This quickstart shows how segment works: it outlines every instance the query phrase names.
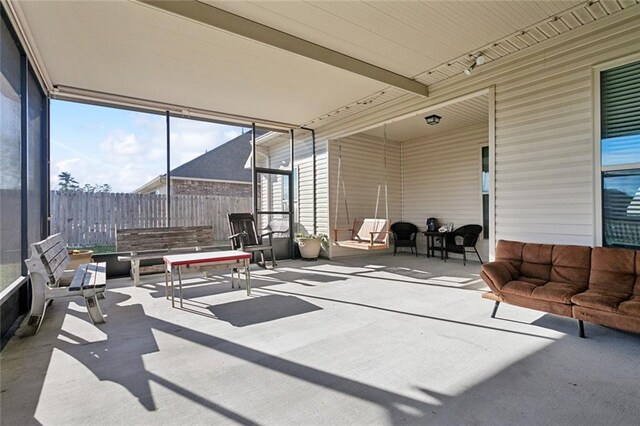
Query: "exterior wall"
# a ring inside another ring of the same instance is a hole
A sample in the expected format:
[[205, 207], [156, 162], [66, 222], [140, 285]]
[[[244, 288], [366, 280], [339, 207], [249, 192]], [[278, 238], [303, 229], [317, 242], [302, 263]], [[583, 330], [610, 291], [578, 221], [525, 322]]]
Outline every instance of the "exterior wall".
[[527, 67], [524, 61], [514, 65], [511, 73], [502, 75], [496, 82], [495, 216], [496, 220], [496, 239], [513, 239], [533, 242], [596, 245], [595, 215], [599, 214], [599, 206], [595, 206], [595, 163], [594, 148], [596, 137], [594, 130], [593, 103], [594, 83], [592, 77], [593, 65], [640, 50], [640, 21], [636, 16], [635, 22], [624, 25], [613, 25], [604, 31], [597, 31], [566, 44], [540, 52], [528, 61], [536, 61], [537, 66]]
[[228, 196], [247, 197], [251, 198], [251, 184], [245, 184], [222, 182], [182, 179], [172, 179], [172, 195], [213, 195]]
[[323, 137], [335, 137], [368, 128], [392, 118], [416, 113], [435, 105], [491, 87], [495, 88], [495, 169], [495, 214], [494, 239], [513, 239], [533, 242], [589, 245], [597, 243], [595, 218], [600, 214], [595, 192], [596, 166], [594, 123], [594, 84], [591, 73], [595, 65], [640, 52], [640, 20], [637, 15], [640, 6], [633, 7], [494, 62], [478, 68], [471, 77], [458, 76], [430, 86], [430, 96], [426, 99], [415, 96], [406, 96], [400, 101], [374, 108], [366, 113], [316, 130]]
[[317, 232], [328, 234], [328, 206], [326, 202], [327, 196], [327, 141], [316, 141], [316, 178], [315, 183], [313, 177], [313, 167], [312, 144], [311, 138], [295, 144], [294, 166], [298, 171], [298, 196], [297, 215], [296, 220], [307, 233], [313, 233], [314, 229], [313, 216], [314, 216], [313, 205], [313, 192], [314, 184], [316, 187], [316, 195], [317, 199], [316, 208]]
[[[426, 139], [419, 139], [405, 142], [402, 146], [403, 180], [403, 220], [416, 224], [422, 230], [425, 230], [427, 217], [436, 217], [441, 223], [453, 222], [455, 228], [467, 224], [482, 224], [481, 181], [481, 147], [488, 145], [488, 125], [480, 125], [449, 132]], [[426, 242], [424, 237], [417, 237], [419, 247], [424, 246]]]
[[[384, 180], [380, 181], [384, 162], [383, 140], [360, 135], [356, 135], [338, 140], [331, 140], [330, 145], [330, 163], [331, 177], [329, 183], [330, 229], [338, 229], [351, 228], [354, 218], [373, 218], [375, 213], [378, 183], [382, 182], [378, 211], [378, 218], [385, 218]], [[401, 153], [400, 144], [388, 141], [386, 148], [387, 157], [386, 164], [389, 217], [392, 223], [401, 219], [402, 192], [401, 179]], [[346, 197], [349, 210], [349, 220], [347, 219], [346, 210], [344, 205], [345, 195], [340, 187], [340, 197], [336, 198], [338, 181], [337, 177], [340, 146], [342, 147], [342, 171], [346, 192]], [[337, 246], [330, 245], [330, 258], [363, 254], [363, 250], [348, 249]], [[338, 234], [338, 239], [347, 239], [351, 236], [347, 231]], [[335, 216], [336, 202], [338, 206], [338, 215], [336, 221]], [[333, 240], [333, 231], [329, 236]]]
[[[222, 182], [191, 179], [182, 179], [172, 178], [172, 195], [214, 195], [238, 197], [252, 197], [251, 187], [251, 183], [242, 183]], [[160, 195], [166, 195], [166, 184], [160, 183], [157, 186], [146, 188], [144, 193], [152, 193]]]

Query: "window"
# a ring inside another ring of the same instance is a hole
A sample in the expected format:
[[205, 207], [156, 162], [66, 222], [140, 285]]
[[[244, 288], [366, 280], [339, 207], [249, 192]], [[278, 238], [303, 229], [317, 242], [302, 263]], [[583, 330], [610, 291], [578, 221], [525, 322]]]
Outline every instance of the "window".
[[603, 246], [640, 248], [640, 61], [602, 71], [600, 75], [601, 145]]
[[481, 149], [482, 165], [481, 180], [482, 178], [482, 201], [483, 223], [483, 237], [488, 239], [489, 233], [489, 147], [484, 145]]
[[21, 222], [22, 212], [21, 193], [22, 187], [21, 134], [21, 64], [22, 56], [4, 20], [0, 20], [1, 24], [0, 49], [1, 64], [0, 95], [0, 203], [2, 210], [0, 216], [0, 290], [5, 288], [21, 275], [22, 263]]
[[[47, 137], [46, 130], [47, 118], [46, 109], [46, 99], [34, 74], [9, 25], [4, 9], [0, 9], [0, 187], [0, 291], [4, 290], [27, 272], [23, 260], [29, 256], [28, 244], [43, 238], [45, 234], [46, 215], [44, 199], [46, 184], [46, 168], [43, 159], [46, 154]], [[17, 313], [22, 307], [9, 306], [17, 300], [4, 299], [2, 311]], [[10, 315], [1, 317], [5, 324], [1, 328], [3, 334], [15, 317]]]
[[161, 176], [166, 172], [166, 118], [162, 115], [59, 100], [51, 100], [51, 154], [50, 177], [51, 233], [61, 233], [65, 241], [70, 247], [91, 249], [96, 253], [115, 251], [115, 228], [140, 228], [166, 226], [166, 195], [157, 196], [149, 195], [158, 186], [163, 188]]

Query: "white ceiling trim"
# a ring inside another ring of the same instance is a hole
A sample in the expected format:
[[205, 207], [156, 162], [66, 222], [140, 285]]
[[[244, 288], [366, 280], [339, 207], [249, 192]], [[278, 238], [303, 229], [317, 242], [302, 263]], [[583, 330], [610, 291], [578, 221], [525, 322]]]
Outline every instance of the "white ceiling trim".
[[433, 84], [462, 73], [471, 66], [475, 55], [482, 53], [488, 63], [530, 47], [625, 9], [639, 3], [640, 0], [630, 0], [620, 3], [613, 1], [589, 0], [584, 3], [557, 14], [549, 19], [545, 19], [502, 38], [480, 47], [471, 52], [443, 63], [431, 69], [414, 76], [415, 80], [428, 84]]
[[172, 1], [168, 0], [138, 0], [138, 2], [205, 25], [215, 27], [231, 33], [329, 65], [423, 96], [428, 96], [428, 87], [419, 82], [388, 70], [354, 58], [253, 21], [201, 2]]
[[28, 29], [20, 23], [26, 21], [24, 16], [19, 8], [14, 7], [11, 0], [1, 0], [1, 2], [15, 31], [25, 53], [43, 89], [49, 93], [53, 87], [52, 81], [46, 69], [42, 64], [44, 63], [38, 51], [28, 42], [34, 38], [28, 31]]
[[95, 91], [59, 85], [53, 87], [50, 95], [52, 99], [80, 101], [130, 108], [166, 113], [166, 112], [186, 118], [201, 118], [216, 121], [222, 124], [237, 125], [250, 125], [254, 123], [260, 128], [264, 128], [268, 130], [288, 130], [298, 128], [297, 124], [279, 122], [251, 117], [247, 117], [219, 112], [190, 107], [158, 102]]

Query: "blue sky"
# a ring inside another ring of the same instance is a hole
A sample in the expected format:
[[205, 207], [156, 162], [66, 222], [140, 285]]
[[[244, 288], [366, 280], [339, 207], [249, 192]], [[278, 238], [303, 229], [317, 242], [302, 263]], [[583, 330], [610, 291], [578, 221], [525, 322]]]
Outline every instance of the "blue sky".
[[[165, 116], [63, 101], [53, 100], [51, 104], [51, 187], [56, 189], [58, 182], [58, 174], [63, 171], [69, 172], [81, 185], [88, 184], [96, 185], [109, 184], [114, 192], [130, 192], [166, 171], [166, 141]], [[171, 167], [174, 168], [218, 146], [242, 133], [242, 128], [186, 119], [171, 118]]]

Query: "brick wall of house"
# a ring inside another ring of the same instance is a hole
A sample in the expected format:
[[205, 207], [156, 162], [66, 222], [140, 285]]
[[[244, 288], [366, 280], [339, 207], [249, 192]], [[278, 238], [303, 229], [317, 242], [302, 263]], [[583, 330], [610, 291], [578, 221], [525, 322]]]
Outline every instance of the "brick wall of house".
[[215, 182], [192, 180], [172, 179], [172, 194], [177, 195], [211, 195], [230, 196], [251, 197], [251, 184], [243, 184], [219, 182]]

